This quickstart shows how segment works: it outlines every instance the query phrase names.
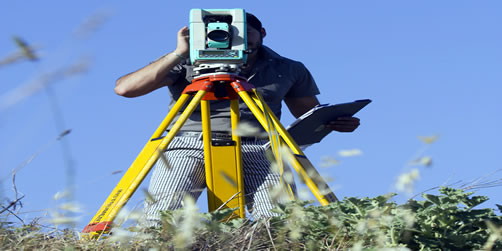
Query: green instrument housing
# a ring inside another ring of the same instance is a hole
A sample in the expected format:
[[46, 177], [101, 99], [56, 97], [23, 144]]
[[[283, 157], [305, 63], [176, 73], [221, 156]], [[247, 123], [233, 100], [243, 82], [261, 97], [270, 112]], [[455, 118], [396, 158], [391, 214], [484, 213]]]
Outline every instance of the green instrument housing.
[[244, 9], [192, 9], [190, 12], [190, 60], [193, 66], [197, 66], [203, 64], [245, 64], [247, 60], [247, 36], [246, 15]]

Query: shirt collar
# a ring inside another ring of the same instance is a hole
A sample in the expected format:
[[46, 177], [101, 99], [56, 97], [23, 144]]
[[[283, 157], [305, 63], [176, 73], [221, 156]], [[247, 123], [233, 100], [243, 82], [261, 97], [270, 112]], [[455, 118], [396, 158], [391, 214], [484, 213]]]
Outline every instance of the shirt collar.
[[259, 57], [262, 59], [266, 60], [270, 59], [277, 60], [284, 58], [277, 53], [268, 47], [263, 45], [262, 45], [259, 50]]

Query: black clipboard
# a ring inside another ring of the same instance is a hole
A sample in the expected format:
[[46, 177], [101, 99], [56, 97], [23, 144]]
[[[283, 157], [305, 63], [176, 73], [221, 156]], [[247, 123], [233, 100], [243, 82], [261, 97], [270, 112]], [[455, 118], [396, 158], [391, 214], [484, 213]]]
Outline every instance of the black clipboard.
[[298, 118], [297, 120], [287, 127], [288, 132], [299, 146], [307, 146], [315, 143], [319, 143], [323, 138], [329, 134], [332, 130], [328, 129], [325, 125], [339, 117], [351, 117], [371, 102], [370, 98], [362, 100], [358, 100], [351, 102], [332, 105], [318, 105]]

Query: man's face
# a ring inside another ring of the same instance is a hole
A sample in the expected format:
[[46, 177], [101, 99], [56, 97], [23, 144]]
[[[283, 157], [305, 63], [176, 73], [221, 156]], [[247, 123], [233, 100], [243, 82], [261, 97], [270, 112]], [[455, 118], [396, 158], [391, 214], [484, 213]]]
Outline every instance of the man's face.
[[252, 50], [257, 49], [262, 46], [263, 40], [263, 39], [260, 31], [256, 30], [256, 29], [249, 25], [247, 25], [247, 35], [248, 49]]

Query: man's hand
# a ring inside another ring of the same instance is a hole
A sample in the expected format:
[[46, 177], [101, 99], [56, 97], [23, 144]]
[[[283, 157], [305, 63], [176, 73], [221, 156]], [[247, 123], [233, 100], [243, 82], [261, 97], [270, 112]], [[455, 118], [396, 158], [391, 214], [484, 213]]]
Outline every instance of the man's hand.
[[170, 53], [166, 54], [155, 61], [134, 72], [125, 75], [119, 78], [116, 82], [115, 91], [118, 95], [126, 97], [136, 97], [144, 95], [162, 87], [173, 84], [173, 80], [166, 77], [170, 70], [183, 60], [189, 58], [189, 29], [185, 26], [178, 31], [177, 36], [177, 47], [174, 53]]
[[188, 27], [185, 26], [179, 30], [177, 34], [177, 47], [175, 51], [176, 53], [177, 54], [186, 58], [188, 58], [189, 54], [189, 48], [190, 50], [189, 41], [189, 31]]
[[331, 129], [335, 131], [342, 132], [353, 132], [360, 124], [360, 119], [355, 117], [340, 117], [336, 119], [338, 120], [332, 121], [327, 125], [326, 126]]

